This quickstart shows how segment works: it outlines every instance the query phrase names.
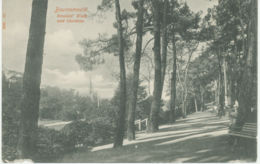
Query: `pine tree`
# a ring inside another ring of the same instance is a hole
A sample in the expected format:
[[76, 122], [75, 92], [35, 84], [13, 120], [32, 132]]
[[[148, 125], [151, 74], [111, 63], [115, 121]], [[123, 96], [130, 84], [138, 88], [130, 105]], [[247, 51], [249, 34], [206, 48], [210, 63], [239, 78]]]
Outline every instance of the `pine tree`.
[[18, 148], [19, 158], [33, 158], [36, 148], [37, 131], [39, 110], [40, 92], [41, 75], [42, 71], [43, 55], [44, 41], [45, 35], [46, 21], [46, 17], [48, 0], [33, 0], [32, 5], [31, 21], [29, 33], [29, 38], [27, 47], [25, 67], [23, 79], [23, 91], [20, 105], [19, 105], [21, 112], [21, 119], [19, 136], [20, 136], [18, 143]]
[[134, 75], [133, 73], [132, 89], [131, 94], [129, 98], [130, 99], [129, 106], [128, 118], [127, 135], [128, 140], [134, 140], [135, 138], [135, 127], [134, 123], [135, 119], [135, 113], [136, 109], [137, 97], [139, 81], [140, 63], [141, 59], [142, 47], [143, 27], [143, 14], [144, 10], [143, 6], [144, 0], [140, 0], [138, 3], [138, 14], [136, 29], [137, 35], [136, 46], [136, 50], [134, 58], [134, 71], [133, 69]]
[[123, 145], [124, 132], [125, 128], [125, 122], [126, 102], [126, 73], [125, 69], [124, 50], [124, 40], [123, 35], [122, 20], [121, 16], [120, 5], [119, 0], [115, 0], [116, 16], [117, 24], [117, 28], [119, 48], [119, 53], [120, 73], [120, 104], [119, 117], [117, 121], [117, 126], [115, 134], [114, 144], [114, 148], [119, 147]]

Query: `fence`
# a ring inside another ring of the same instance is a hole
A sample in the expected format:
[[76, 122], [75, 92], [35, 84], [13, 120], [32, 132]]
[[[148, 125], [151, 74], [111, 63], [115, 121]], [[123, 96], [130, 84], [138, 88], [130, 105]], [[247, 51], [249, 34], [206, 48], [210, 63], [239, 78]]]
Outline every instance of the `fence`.
[[142, 120], [140, 119], [135, 121], [135, 125], [138, 125], [138, 130], [141, 131], [142, 129], [142, 124], [144, 121], [145, 127], [146, 129], [148, 125], [148, 118]]

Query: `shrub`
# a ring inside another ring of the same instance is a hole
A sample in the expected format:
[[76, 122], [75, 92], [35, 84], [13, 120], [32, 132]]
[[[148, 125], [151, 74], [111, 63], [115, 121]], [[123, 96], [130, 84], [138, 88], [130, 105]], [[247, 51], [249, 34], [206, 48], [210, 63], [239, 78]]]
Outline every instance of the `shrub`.
[[66, 140], [64, 144], [66, 149], [69, 150], [75, 149], [77, 147], [86, 147], [93, 146], [97, 144], [101, 144], [106, 143], [112, 140], [114, 129], [112, 126], [111, 122], [105, 118], [98, 118], [89, 122], [85, 121], [75, 121], [71, 123], [66, 125], [61, 131], [62, 134]]
[[105, 118], [97, 118], [99, 119], [92, 120], [90, 123], [92, 127], [93, 131], [92, 132], [92, 136], [94, 136], [94, 143], [97, 144], [101, 144], [106, 143], [112, 140], [114, 132], [114, 128], [112, 124]]
[[[52, 159], [57, 157], [61, 155], [65, 152], [66, 152], [64, 145], [65, 143], [65, 139], [60, 132], [55, 130], [42, 127], [39, 127], [37, 131], [38, 132], [37, 136], [38, 135], [36, 143], [36, 149], [34, 159], [37, 160], [41, 160]], [[9, 142], [4, 142], [2, 147], [3, 153], [3, 160], [6, 161], [12, 161], [16, 159], [17, 157], [17, 149], [18, 133], [15, 133], [10, 130], [7, 131], [9, 136], [12, 135], [11, 137], [16, 138], [11, 143], [9, 139]]]
[[36, 149], [36, 159], [46, 159], [55, 158], [59, 156], [65, 152], [66, 151], [64, 146], [66, 139], [62, 134], [62, 133], [56, 130], [52, 129], [45, 128], [43, 127], [39, 127], [38, 130], [38, 135]]
[[85, 121], [75, 121], [65, 126], [61, 130], [62, 135], [65, 137], [65, 141], [64, 142], [66, 151], [67, 150], [72, 150], [76, 148], [77, 146], [84, 147], [92, 146], [94, 143], [94, 137], [92, 134], [93, 129], [92, 128], [90, 124], [89, 124]]
[[[39, 127], [37, 133], [38, 137], [36, 142], [37, 142], [35, 154], [34, 159], [36, 161], [43, 161], [48, 162], [66, 153], [73, 151], [78, 147], [87, 147], [92, 146], [96, 144], [103, 144], [108, 142], [112, 140], [114, 129], [110, 121], [105, 118], [99, 118], [90, 122], [82, 121], [74, 121], [69, 124], [65, 126], [59, 131], [43, 127]], [[2, 139], [8, 139], [8, 136], [10, 136], [9, 140], [4, 140], [3, 147], [2, 146], [3, 152], [3, 160], [11, 161], [17, 158], [16, 145], [17, 145], [18, 135], [17, 131], [13, 131], [10, 129], [7, 131], [3, 131], [5, 137]]]
[[2, 147], [2, 157], [3, 161], [9, 162], [7, 161], [14, 161], [12, 160], [16, 159], [17, 155], [17, 151], [15, 146], [12, 145], [12, 146], [7, 145], [3, 144]]
[[166, 124], [170, 121], [169, 120], [171, 112], [169, 110], [165, 111], [161, 110], [159, 112], [159, 118], [158, 119], [159, 125]]
[[[16, 148], [18, 140], [18, 120], [20, 119], [15, 119], [15, 117], [11, 117], [12, 116], [7, 115], [5, 111], [3, 111], [2, 114], [2, 159], [5, 160], [11, 161], [15, 159], [17, 157], [17, 153]], [[14, 112], [13, 116], [16, 114]]]

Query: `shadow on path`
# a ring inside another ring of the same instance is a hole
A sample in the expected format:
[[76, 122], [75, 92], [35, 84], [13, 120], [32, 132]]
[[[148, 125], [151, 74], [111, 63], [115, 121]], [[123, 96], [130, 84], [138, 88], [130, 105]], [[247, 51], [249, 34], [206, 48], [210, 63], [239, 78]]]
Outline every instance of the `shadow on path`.
[[197, 162], [201, 163], [208, 162], [251, 162], [255, 160], [254, 158], [245, 156], [245, 155], [232, 152], [231, 147], [228, 143], [227, 127], [226, 124], [228, 123], [227, 119], [215, 117], [212, 113], [206, 112], [198, 113], [189, 116], [189, 119], [178, 121], [176, 124], [161, 126], [159, 132], [150, 134], [142, 133], [137, 135], [137, 139], [134, 141], [124, 141], [124, 146], [116, 149], [112, 149], [112, 144], [96, 147], [91, 150], [84, 150], [66, 155], [62, 158], [54, 162], [67, 162], [71, 163], [80, 162], [109, 162], [122, 163], [126, 162], [131, 163], [137, 162], [141, 163], [148, 162]]

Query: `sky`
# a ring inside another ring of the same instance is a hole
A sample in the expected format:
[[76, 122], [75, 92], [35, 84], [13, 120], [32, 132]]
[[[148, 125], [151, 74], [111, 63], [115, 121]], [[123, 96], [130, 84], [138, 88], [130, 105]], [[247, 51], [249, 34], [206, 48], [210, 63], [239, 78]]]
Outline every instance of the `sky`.
[[[97, 5], [101, 3], [101, 0], [49, 0], [48, 5], [46, 30], [44, 52], [42, 79], [41, 86], [43, 87], [47, 85], [70, 89], [71, 88], [77, 90], [81, 94], [87, 94], [89, 90], [89, 83], [91, 78], [94, 89], [101, 98], [111, 98], [117, 85], [116, 77], [113, 75], [120, 71], [119, 70], [118, 58], [112, 54], [105, 57], [106, 61], [105, 64], [101, 65], [91, 72], [86, 72], [80, 69], [79, 65], [75, 62], [75, 55], [84, 53], [82, 47], [80, 47], [79, 42], [84, 39], [94, 39], [98, 37], [98, 35], [103, 33], [112, 34], [116, 33], [116, 31], [112, 25], [115, 20], [115, 16], [113, 11], [109, 11], [102, 17], [92, 17], [91, 15], [96, 12]], [[30, 22], [32, 0], [3, 0], [3, 11], [7, 17], [3, 19], [6, 23], [6, 29], [4, 29], [2, 34], [3, 38], [2, 43], [3, 44], [2, 57], [3, 69], [14, 70], [20, 72], [24, 72], [25, 59], [28, 37]], [[84, 23], [57, 23], [57, 14], [55, 11], [57, 7], [60, 8], [86, 8], [88, 9], [86, 13], [88, 17], [84, 19]], [[196, 12], [201, 11], [206, 12], [208, 8], [216, 4], [216, 1], [204, 0], [186, 0], [191, 9]], [[131, 4], [131, 0], [120, 0], [121, 8], [132, 9]]]

